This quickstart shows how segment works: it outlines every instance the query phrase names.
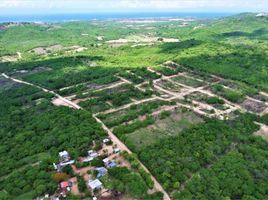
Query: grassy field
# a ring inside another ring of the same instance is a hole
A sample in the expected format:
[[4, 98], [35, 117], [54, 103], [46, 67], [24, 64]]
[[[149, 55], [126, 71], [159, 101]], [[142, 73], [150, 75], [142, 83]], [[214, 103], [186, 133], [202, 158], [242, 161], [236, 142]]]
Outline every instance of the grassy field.
[[33, 192], [28, 192], [24, 194], [18, 196], [13, 199], [14, 200], [30, 200], [34, 198], [34, 192], [32, 191]]
[[171, 79], [174, 80], [176, 82], [187, 85], [188, 86], [195, 87], [199, 87], [204, 85], [204, 83], [195, 79], [194, 79], [190, 77], [181, 76], [177, 76]]
[[163, 138], [165, 138], [178, 135], [182, 130], [189, 128], [195, 124], [200, 123], [203, 121], [201, 117], [194, 113], [190, 111], [187, 111], [179, 109], [175, 111], [170, 115], [170, 116], [164, 119], [157, 119], [153, 125], [147, 126], [149, 127], [139, 129], [132, 133], [128, 134], [127, 135], [126, 137], [128, 142], [129, 142], [133, 143], [136, 148], [139, 149], [143, 148], [156, 142]]

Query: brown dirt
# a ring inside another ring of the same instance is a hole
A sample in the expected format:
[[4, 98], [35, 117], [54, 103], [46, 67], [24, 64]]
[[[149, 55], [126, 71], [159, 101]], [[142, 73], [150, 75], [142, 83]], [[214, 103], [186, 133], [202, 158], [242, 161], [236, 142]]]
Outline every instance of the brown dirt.
[[72, 193], [74, 195], [80, 195], [80, 193], [78, 187], [77, 178], [75, 177], [72, 178], [68, 180], [72, 182], [71, 194]]
[[59, 51], [63, 49], [63, 46], [61, 45], [51, 45], [53, 46], [45, 47], [38, 47], [31, 50], [29, 51], [39, 55], [47, 54], [49, 51]]
[[258, 136], [260, 136], [264, 139], [268, 141], [268, 126], [263, 124], [258, 124], [260, 125], [260, 129], [256, 132], [254, 134]]
[[8, 56], [4, 56], [0, 57], [0, 63], [11, 62], [15, 62], [19, 59], [18, 55], [12, 55]]
[[241, 106], [247, 110], [252, 112], [259, 113], [263, 112], [266, 108], [267, 109], [268, 106], [261, 102], [252, 100], [250, 99], [246, 99], [245, 101], [241, 103]]
[[71, 106], [60, 98], [53, 98], [52, 103], [53, 105], [58, 106], [62, 106], [73, 107]]

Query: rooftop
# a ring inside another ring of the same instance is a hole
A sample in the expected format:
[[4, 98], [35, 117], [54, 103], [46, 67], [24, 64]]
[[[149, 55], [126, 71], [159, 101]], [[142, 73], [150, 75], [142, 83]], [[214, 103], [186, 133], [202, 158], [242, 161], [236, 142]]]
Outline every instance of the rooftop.
[[100, 188], [102, 185], [102, 183], [98, 180], [100, 179], [96, 179], [92, 181], [89, 181], [88, 184], [89, 186], [92, 190]]
[[69, 156], [69, 153], [68, 152], [64, 150], [65, 151], [59, 152], [59, 156], [61, 157], [65, 156]]

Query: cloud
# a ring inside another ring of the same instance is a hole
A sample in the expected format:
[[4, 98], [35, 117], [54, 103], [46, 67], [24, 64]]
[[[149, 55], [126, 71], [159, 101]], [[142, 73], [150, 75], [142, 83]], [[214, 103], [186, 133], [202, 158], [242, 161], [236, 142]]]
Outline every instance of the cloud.
[[0, 12], [5, 10], [17, 12], [19, 11], [40, 12], [50, 11], [59, 12], [76, 12], [97, 11], [101, 11], [105, 12], [110, 11], [124, 11], [133, 10], [137, 11], [142, 10], [153, 11], [157, 10], [196, 11], [201, 11], [199, 12], [210, 10], [220, 11], [222, 10], [226, 11], [230, 10], [249, 11], [257, 11], [265, 9], [268, 10], [268, 0], [0, 0]]

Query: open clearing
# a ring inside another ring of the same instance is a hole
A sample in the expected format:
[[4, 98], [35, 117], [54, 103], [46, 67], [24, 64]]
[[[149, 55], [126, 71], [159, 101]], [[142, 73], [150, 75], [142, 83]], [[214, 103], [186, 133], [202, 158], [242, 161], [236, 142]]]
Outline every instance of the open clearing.
[[126, 38], [122, 38], [115, 40], [110, 40], [105, 43], [110, 44], [118, 44], [135, 43], [152, 43], [163, 42], [170, 43], [179, 42], [179, 39], [173, 38], [162, 38], [149, 36], [143, 35], [134, 35]]
[[126, 135], [127, 140], [134, 144], [137, 149], [141, 148], [154, 143], [156, 141], [164, 137], [168, 137], [177, 135], [178, 134], [185, 129], [190, 127], [195, 124], [203, 122], [203, 118], [191, 111], [187, 111], [179, 108], [172, 112], [170, 116], [164, 119], [157, 119], [155, 123], [153, 125], [147, 126], [149, 127], [139, 129], [132, 133]]
[[263, 124], [261, 124], [257, 123], [260, 125], [260, 129], [256, 132], [254, 134], [258, 136], [260, 136], [264, 139], [268, 141], [268, 126]]
[[47, 55], [47, 54], [55, 52], [64, 50], [67, 53], [76, 53], [81, 52], [85, 50], [87, 50], [87, 48], [76, 45], [67, 47], [63, 47], [62, 45], [57, 44], [55, 45], [54, 45], [46, 47], [38, 47], [34, 48], [28, 52], [30, 52], [38, 55]]

